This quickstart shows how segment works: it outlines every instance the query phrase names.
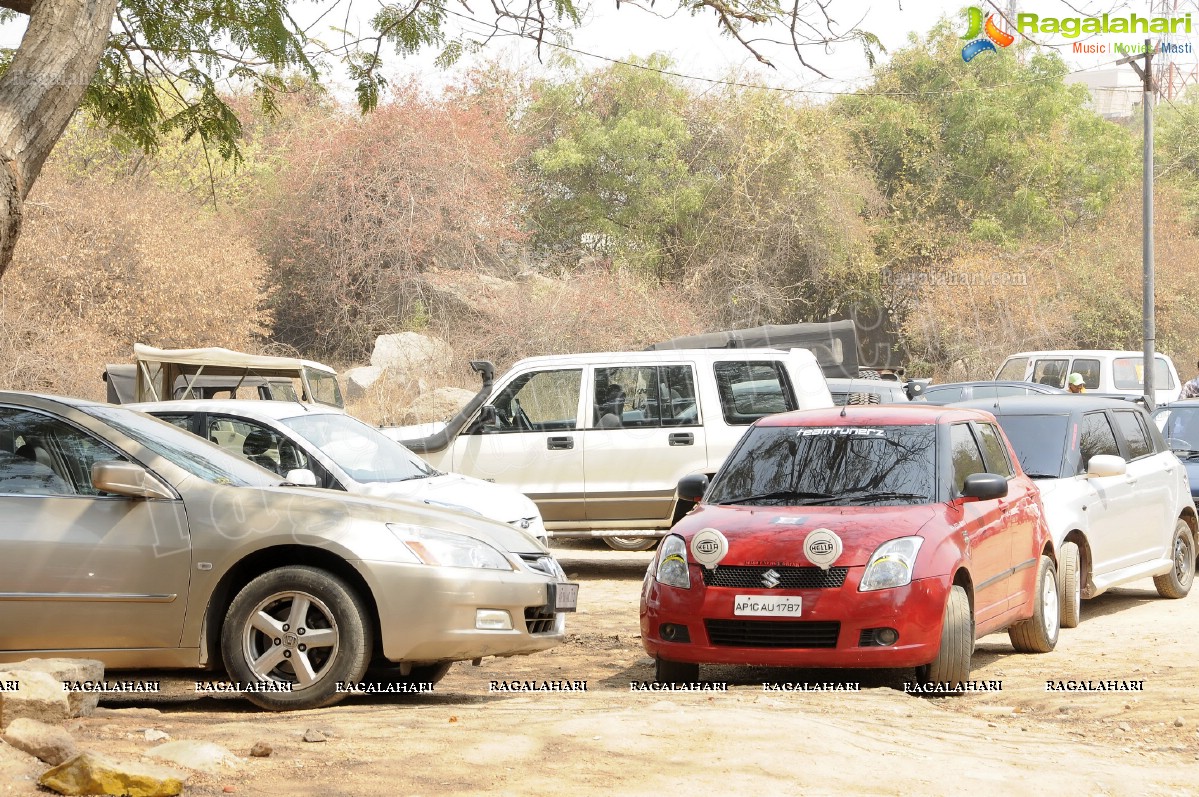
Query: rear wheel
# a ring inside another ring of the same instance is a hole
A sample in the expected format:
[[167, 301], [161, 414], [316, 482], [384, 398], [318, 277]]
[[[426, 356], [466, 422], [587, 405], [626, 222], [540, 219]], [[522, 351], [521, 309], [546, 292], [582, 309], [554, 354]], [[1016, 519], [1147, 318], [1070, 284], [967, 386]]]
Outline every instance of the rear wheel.
[[695, 663], [670, 661], [660, 658], [655, 658], [655, 680], [660, 683], [682, 684], [698, 682], [699, 664]]
[[1063, 543], [1060, 553], [1061, 568], [1059, 573], [1061, 606], [1060, 622], [1061, 628], [1074, 628], [1079, 625], [1081, 613], [1081, 586], [1083, 578], [1081, 566], [1080, 550], [1077, 544], [1073, 542]]
[[1187, 523], [1178, 518], [1169, 554], [1173, 564], [1171, 571], [1154, 578], [1154, 584], [1160, 596], [1175, 599], [1185, 597], [1188, 593], [1194, 580], [1196, 564], [1196, 553], [1194, 537]]
[[653, 549], [657, 544], [659, 540], [655, 537], [618, 537], [603, 537], [604, 541], [610, 548], [620, 551], [648, 551]]
[[1019, 652], [1043, 653], [1053, 650], [1056, 645], [1060, 628], [1060, 616], [1059, 597], [1056, 570], [1051, 559], [1046, 556], [1041, 556], [1038, 568], [1035, 590], [1036, 595], [1033, 616], [1010, 627], [1008, 631], [1012, 645]]
[[968, 595], [963, 587], [955, 585], [951, 587], [945, 610], [939, 650], [936, 658], [931, 663], [916, 668], [916, 677], [921, 684], [947, 685], [952, 691], [953, 685], [968, 681], [971, 670], [971, 662], [974, 646], [974, 622]]

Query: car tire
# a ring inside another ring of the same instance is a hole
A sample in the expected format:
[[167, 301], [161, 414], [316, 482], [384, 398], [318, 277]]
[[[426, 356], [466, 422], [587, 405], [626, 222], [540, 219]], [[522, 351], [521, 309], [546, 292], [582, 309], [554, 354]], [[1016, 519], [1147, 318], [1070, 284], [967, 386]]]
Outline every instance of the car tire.
[[382, 663], [370, 666], [366, 675], [366, 681], [394, 684], [436, 684], [443, 680], [452, 667], [453, 662], [438, 662], [430, 664], [413, 666], [407, 675], [402, 674], [401, 666], [393, 663]]
[[[952, 585], [945, 608], [939, 649], [936, 658], [928, 664], [916, 668], [917, 680], [923, 685], [929, 684], [950, 685], [959, 684], [969, 680], [974, 643], [974, 620], [968, 596], [964, 588], [958, 585]], [[952, 689], [947, 693], [954, 693]]]
[[655, 680], [659, 683], [682, 684], [698, 682], [699, 674], [699, 663], [672, 661], [660, 658], [655, 658]]
[[1035, 587], [1034, 612], [1032, 617], [1017, 623], [1008, 629], [1010, 641], [1017, 651], [1028, 653], [1044, 653], [1053, 650], [1057, 642], [1061, 625], [1060, 595], [1056, 572], [1053, 562], [1048, 556], [1040, 556]]
[[1177, 521], [1169, 552], [1173, 565], [1170, 572], [1154, 577], [1154, 585], [1161, 597], [1174, 599], [1183, 598], [1188, 594], [1194, 579], [1196, 567], [1196, 553], [1194, 536], [1188, 524], [1180, 518]]
[[1065, 542], [1060, 551], [1059, 591], [1061, 601], [1060, 624], [1062, 628], [1074, 628], [1079, 625], [1081, 614], [1081, 596], [1083, 575], [1082, 571], [1080, 549], [1075, 542]]
[[[357, 592], [334, 574], [309, 566], [285, 566], [266, 572], [243, 586], [231, 603], [221, 630], [221, 653], [228, 676], [235, 683], [255, 687], [260, 684], [290, 686], [290, 691], [246, 691], [248, 700], [268, 710], [312, 709], [332, 705], [347, 695], [337, 691], [337, 682], [360, 683], [371, 660], [373, 629], [369, 611]], [[296, 674], [295, 663], [306, 664], [304, 678]], [[304, 640], [319, 639], [315, 646]]]
[[872, 405], [881, 403], [881, 399], [878, 394], [866, 392], [856, 392], [848, 394], [846, 403], [849, 405]]
[[618, 537], [604, 537], [604, 542], [612, 549], [620, 551], [648, 551], [654, 549], [659, 542], [659, 538], [653, 537]]

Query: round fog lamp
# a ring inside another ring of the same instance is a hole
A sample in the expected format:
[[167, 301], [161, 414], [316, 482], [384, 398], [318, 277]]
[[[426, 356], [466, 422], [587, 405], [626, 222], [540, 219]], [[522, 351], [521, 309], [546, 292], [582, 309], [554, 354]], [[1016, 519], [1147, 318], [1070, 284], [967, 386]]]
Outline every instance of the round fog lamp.
[[875, 634], [875, 638], [879, 645], [886, 646], [894, 644], [898, 639], [899, 635], [896, 629], [889, 628], [881, 628], [876, 630]]

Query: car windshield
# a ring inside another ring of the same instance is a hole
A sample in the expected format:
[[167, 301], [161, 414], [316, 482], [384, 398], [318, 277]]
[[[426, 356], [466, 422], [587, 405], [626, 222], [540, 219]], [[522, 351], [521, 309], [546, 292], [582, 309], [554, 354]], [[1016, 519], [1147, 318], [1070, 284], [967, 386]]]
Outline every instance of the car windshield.
[[1062, 476], [1066, 458], [1065, 453], [1068, 444], [1069, 417], [1065, 415], [1002, 415], [997, 417], [1001, 427], [1011, 442], [1023, 470], [1032, 478], [1058, 478]]
[[1152, 416], [1154, 421], [1165, 438], [1172, 441], [1182, 441], [1171, 443], [1176, 448], [1181, 446], [1181, 442], [1185, 442], [1190, 450], [1199, 450], [1199, 407], [1167, 407], [1155, 411]]
[[435, 476], [438, 472], [401, 444], [387, 437], [376, 429], [350, 416], [333, 413], [312, 413], [280, 420], [319, 449], [352, 478], [361, 483], [398, 482]]
[[818, 504], [905, 505], [933, 502], [935, 493], [935, 427], [930, 425], [906, 426], [842, 427], [754, 427], [716, 477], [706, 499], [708, 503], [793, 506]]
[[281, 483], [278, 476], [240, 457], [232, 455], [186, 431], [150, 416], [122, 408], [102, 406], [84, 406], [79, 409], [101, 420], [175, 465], [208, 482], [241, 486], [273, 486]]

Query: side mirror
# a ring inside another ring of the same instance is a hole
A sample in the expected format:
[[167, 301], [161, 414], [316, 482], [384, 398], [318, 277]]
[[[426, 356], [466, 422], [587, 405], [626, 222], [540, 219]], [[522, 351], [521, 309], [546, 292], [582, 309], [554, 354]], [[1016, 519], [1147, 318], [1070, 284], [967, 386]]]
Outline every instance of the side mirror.
[[977, 473], [966, 476], [963, 492], [963, 496], [980, 500], [991, 500], [1001, 498], [1008, 494], [1008, 484], [1006, 478], [998, 474], [988, 473]]
[[701, 501], [709, 483], [708, 477], [704, 474], [690, 474], [680, 479], [677, 488], [677, 495], [680, 500], [688, 501], [694, 503]]
[[285, 477], [285, 482], [294, 485], [298, 486], [315, 487], [319, 485], [315, 474], [310, 469], [293, 469], [288, 471]]
[[496, 427], [498, 424], [498, 414], [494, 405], [486, 404], [481, 407], [480, 411], [479, 422], [482, 427]]
[[1122, 457], [1111, 455], [1096, 455], [1090, 459], [1087, 465], [1087, 478], [1099, 478], [1123, 475], [1127, 472], [1127, 463]]
[[100, 491], [133, 498], [145, 498], [172, 499], [176, 497], [173, 491], [145, 469], [136, 463], [121, 461], [95, 462], [92, 468], [92, 485]]

